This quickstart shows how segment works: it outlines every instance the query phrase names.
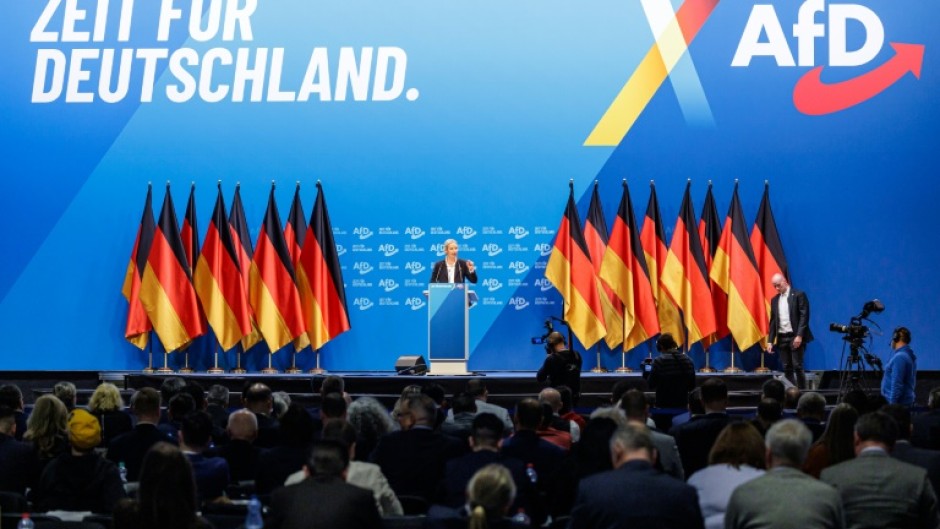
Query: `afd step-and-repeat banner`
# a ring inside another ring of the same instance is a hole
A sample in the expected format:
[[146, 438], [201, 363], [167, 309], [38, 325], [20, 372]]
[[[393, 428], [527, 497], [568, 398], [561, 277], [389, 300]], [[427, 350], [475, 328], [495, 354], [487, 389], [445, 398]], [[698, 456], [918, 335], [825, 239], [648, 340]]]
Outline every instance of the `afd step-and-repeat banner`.
[[[480, 303], [471, 310], [471, 370], [530, 370], [539, 367], [545, 352], [529, 339], [542, 333], [545, 319], [562, 314], [560, 297], [543, 276], [572, 178], [583, 220], [595, 179], [610, 226], [626, 177], [640, 221], [654, 179], [669, 239], [687, 179], [691, 179], [695, 206], [700, 209], [710, 179], [723, 221], [736, 178], [746, 217], [752, 223], [767, 179], [794, 286], [809, 293], [815, 339], [805, 361], [809, 369], [839, 368], [843, 352], [841, 336], [827, 331], [830, 322], [847, 323], [869, 299], [880, 298], [888, 308], [874, 319], [886, 332], [874, 337], [873, 352], [887, 358], [889, 333], [897, 324], [910, 326], [921, 369], [940, 368], [931, 346], [940, 338], [937, 217], [940, 114], [935, 3], [867, 0], [857, 2], [705, 0], [396, 2], [365, 0], [26, 0], [4, 3], [0, 23], [2, 213], [5, 251], [0, 262], [0, 369], [140, 369], [148, 356], [122, 339], [127, 307], [120, 291], [149, 181], [158, 207], [168, 180], [181, 217], [191, 182], [195, 182], [200, 237], [208, 225], [218, 180], [229, 204], [239, 182], [252, 237], [257, 237], [272, 179], [283, 220], [298, 180], [307, 215], [312, 211], [316, 179], [323, 181], [342, 265], [352, 329], [324, 347], [320, 363], [329, 370], [391, 370], [398, 355], [426, 353], [427, 319], [424, 289], [445, 238], [457, 239], [461, 255], [478, 263]], [[191, 363], [199, 370], [212, 364], [207, 338], [192, 346]], [[262, 345], [243, 360], [253, 370], [268, 362]], [[713, 349], [712, 365], [728, 365], [728, 340]], [[602, 363], [619, 367], [621, 356], [604, 348]], [[626, 358], [634, 367], [647, 352], [645, 344]], [[737, 361], [752, 369], [759, 359], [753, 350]], [[302, 368], [314, 364], [309, 349], [296, 358]], [[273, 364], [284, 368], [290, 358], [279, 352]], [[223, 368], [235, 365], [231, 354], [221, 357]]]

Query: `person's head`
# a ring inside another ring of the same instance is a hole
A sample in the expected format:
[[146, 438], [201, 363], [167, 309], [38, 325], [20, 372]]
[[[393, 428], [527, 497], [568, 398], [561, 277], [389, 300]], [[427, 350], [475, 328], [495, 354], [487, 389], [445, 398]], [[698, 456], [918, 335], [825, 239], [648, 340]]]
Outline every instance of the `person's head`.
[[347, 419], [350, 423], [363, 438], [371, 440], [375, 440], [387, 433], [393, 428], [393, 423], [386, 408], [377, 400], [371, 397], [360, 397], [351, 403], [347, 410]]
[[881, 411], [890, 416], [895, 422], [897, 426], [897, 440], [910, 440], [912, 431], [911, 414], [909, 407], [898, 404], [890, 404], [882, 407]]
[[619, 422], [611, 416], [592, 416], [587, 422], [581, 432], [581, 437], [573, 452], [577, 465], [578, 476], [582, 478], [600, 472], [613, 469], [610, 447], [610, 441], [615, 432], [621, 424], [626, 424], [621, 415], [618, 411], [613, 417], [619, 418]]
[[542, 411], [541, 406], [537, 400], [530, 398], [525, 398], [517, 404], [515, 412], [515, 426], [517, 431], [524, 430], [529, 430], [533, 431], [537, 430], [542, 418]]
[[785, 397], [785, 385], [779, 380], [772, 378], [762, 384], [762, 398], [771, 398], [783, 404]]
[[903, 326], [899, 326], [893, 331], [891, 342], [894, 349], [897, 349], [911, 343], [911, 332], [908, 328]]
[[782, 294], [787, 292], [789, 288], [789, 284], [786, 278], [781, 274], [777, 273], [772, 276], [771, 281], [773, 287], [778, 293]]
[[325, 440], [333, 440], [341, 443], [350, 449], [350, 457], [352, 457], [352, 451], [357, 440], [357, 434], [355, 428], [345, 420], [341, 419], [335, 419], [328, 422], [324, 425], [321, 438]]
[[457, 257], [459, 249], [456, 239], [448, 239], [443, 242], [444, 252], [446, 257], [451, 260]]
[[227, 425], [226, 432], [231, 440], [240, 440], [249, 442], [253, 442], [257, 437], [258, 431], [258, 426], [257, 415], [246, 409], [241, 409], [233, 412], [229, 415]]
[[275, 417], [279, 417], [285, 413], [291, 402], [290, 396], [284, 391], [272, 392], [272, 415]]
[[230, 391], [226, 386], [218, 384], [210, 385], [207, 395], [208, 404], [218, 406], [225, 408], [229, 407]]
[[14, 436], [16, 428], [15, 411], [7, 406], [0, 406], [0, 433], [9, 436]]
[[335, 393], [344, 394], [345, 388], [344, 380], [340, 375], [330, 375], [324, 376], [317, 376], [312, 379], [313, 388], [321, 397], [321, 398], [330, 393]]
[[543, 404], [547, 404], [550, 406], [553, 413], [558, 413], [562, 406], [561, 396], [557, 389], [549, 387], [550, 388], [544, 388], [539, 394], [539, 402]]
[[476, 413], [477, 409], [476, 400], [473, 396], [466, 392], [462, 392], [456, 394], [453, 398], [451, 405], [451, 409], [455, 415], [461, 413]]
[[186, 383], [186, 385], [180, 389], [180, 392], [190, 395], [193, 399], [194, 405], [196, 410], [205, 410], [207, 407], [207, 402], [205, 390], [201, 384], [195, 380], [191, 380]]
[[242, 398], [244, 407], [257, 414], [269, 415], [273, 407], [273, 398], [271, 389], [266, 385], [262, 383], [252, 383], [250, 382], [246, 384], [246, 388], [243, 392]]
[[675, 339], [671, 333], [663, 333], [656, 339], [656, 347], [657, 351], [662, 352], [673, 352], [678, 351], [679, 347]]
[[466, 489], [467, 503], [470, 509], [469, 529], [479, 529], [487, 527], [487, 520], [503, 518], [515, 499], [516, 487], [511, 475], [507, 468], [502, 465], [494, 463], [485, 466], [476, 472], [468, 483]]
[[314, 439], [316, 427], [313, 419], [303, 406], [298, 403], [292, 403], [282, 417], [279, 418], [279, 433], [283, 444], [298, 446], [306, 446]]
[[56, 383], [53, 389], [53, 394], [63, 402], [68, 410], [75, 408], [77, 400], [77, 387], [71, 382], [65, 381], [61, 381]]
[[554, 388], [559, 392], [561, 399], [561, 407], [558, 414], [564, 415], [572, 411], [573, 407], [573, 393], [570, 387], [563, 385], [559, 385]]
[[331, 392], [322, 397], [321, 404], [321, 416], [324, 421], [335, 419], [345, 419], [347, 412], [347, 404], [345, 399], [341, 393]]
[[194, 452], [201, 453], [208, 447], [212, 432], [212, 421], [210, 416], [205, 411], [192, 411], [183, 418], [179, 432], [179, 438], [180, 446], [188, 449]]
[[436, 407], [434, 402], [428, 395], [413, 395], [402, 400], [398, 413], [398, 419], [402, 430], [407, 430], [416, 426], [433, 427], [435, 423], [436, 415]]
[[439, 407], [444, 405], [446, 398], [446, 391], [444, 387], [436, 383], [430, 383], [422, 386], [422, 394], [429, 396], [434, 401], [435, 405]]
[[135, 392], [132, 396], [130, 402], [131, 411], [138, 418], [138, 423], [142, 422], [155, 424], [159, 422], [161, 402], [161, 394], [156, 390], [149, 387], [143, 387]]
[[695, 415], [700, 415], [705, 413], [705, 409], [702, 398], [701, 390], [700, 386], [695, 388], [689, 392], [688, 405], [690, 414]]
[[78, 453], [82, 454], [92, 452], [101, 442], [101, 427], [98, 419], [86, 410], [78, 408], [74, 410], [69, 414], [68, 423], [68, 434], [69, 440], [73, 453]]
[[776, 422], [768, 431], [765, 440], [767, 467], [771, 468], [782, 466], [797, 468], [801, 468], [804, 462], [812, 441], [812, 435], [808, 428], [800, 421], [795, 419], [787, 419]]
[[24, 404], [22, 392], [18, 386], [14, 384], [6, 384], [1, 386], [0, 387], [0, 404], [11, 408], [15, 411], [22, 411], [24, 408]]
[[502, 438], [502, 434], [505, 426], [500, 418], [491, 413], [480, 413], [473, 418], [471, 429], [470, 440], [470, 444], [474, 451], [486, 449], [494, 451], [498, 450], [499, 444]]
[[167, 406], [167, 413], [170, 420], [177, 422], [182, 420], [188, 414], [196, 410], [196, 406], [192, 397], [190, 394], [183, 392], [179, 392], [170, 399]]
[[338, 478], [342, 479], [349, 463], [349, 448], [339, 441], [328, 439], [322, 439], [314, 444], [311, 450], [305, 466], [308, 475], [315, 477], [324, 479], [329, 478]]
[[765, 467], [765, 449], [764, 440], [759, 432], [750, 423], [742, 421], [728, 424], [721, 432], [717, 438], [709, 454], [708, 465], [728, 464], [738, 469], [742, 464], [761, 469]]
[[858, 389], [854, 389], [847, 392], [842, 398], [841, 402], [852, 406], [860, 414], [867, 412], [869, 405], [869, 399], [864, 390]]
[[830, 456], [830, 463], [835, 464], [853, 458], [855, 454], [854, 449], [854, 428], [859, 416], [857, 410], [849, 404], [842, 403], [836, 406], [830, 413], [826, 428], [819, 441], [827, 446]]
[[121, 410], [124, 406], [123, 400], [117, 387], [113, 384], [106, 382], [100, 384], [94, 391], [88, 403], [88, 409], [93, 413], [99, 413], [117, 411]]
[[552, 331], [548, 336], [546, 340], [547, 350], [550, 352], [560, 351], [566, 349], [566, 342], [563, 334], [557, 331]]
[[182, 388], [186, 386], [186, 381], [180, 377], [169, 377], [164, 379], [160, 387], [161, 399], [163, 403], [168, 403], [172, 397], [179, 393]]
[[700, 386], [701, 400], [704, 408], [707, 413], [718, 412], [723, 412], [726, 410], [728, 401], [728, 390], [726, 385], [722, 379], [714, 377], [708, 379]]
[[780, 402], [772, 398], [763, 398], [759, 403], [757, 407], [757, 418], [765, 425], [773, 424], [782, 418], [782, 407]]
[[928, 408], [932, 410], [936, 409], [940, 409], [940, 385], [931, 388], [928, 398]]
[[151, 447], [143, 458], [139, 474], [138, 505], [140, 514], [139, 522], [142, 529], [162, 529], [171, 527], [188, 528], [195, 519], [198, 505], [193, 470], [189, 461], [179, 448], [168, 443], [160, 442]]
[[809, 418], [821, 421], [825, 418], [826, 399], [820, 394], [816, 392], [808, 392], [800, 396], [796, 409], [798, 417], [805, 419]]
[[22, 438], [32, 441], [43, 458], [51, 457], [55, 453], [58, 443], [58, 439], [67, 432], [68, 412], [64, 404], [57, 398], [52, 395], [42, 395], [35, 401], [32, 412], [27, 420], [27, 429]]
[[631, 389], [636, 388], [636, 384], [630, 379], [624, 378], [614, 384], [611, 391], [611, 403], [613, 406], [617, 406], [625, 392]]
[[898, 437], [898, 426], [895, 420], [887, 413], [879, 411], [861, 415], [855, 425], [855, 434], [854, 438], [856, 455], [863, 449], [870, 446], [878, 446], [888, 451], [892, 450]]
[[474, 398], [485, 401], [488, 395], [487, 388], [482, 378], [472, 378], [466, 382], [466, 392], [472, 395]]
[[797, 408], [798, 403], [801, 396], [801, 391], [799, 387], [795, 386], [789, 386], [785, 391], [785, 396], [784, 405], [785, 409], [793, 409]]
[[649, 405], [647, 400], [645, 394], [637, 389], [629, 389], [623, 396], [620, 401], [620, 406], [628, 420], [644, 423], [648, 418]]
[[634, 460], [643, 460], [651, 464], [654, 460], [654, 447], [651, 435], [646, 427], [631, 422], [626, 425], [619, 427], [614, 433], [610, 440], [611, 461], [614, 468], [618, 468], [627, 462]]

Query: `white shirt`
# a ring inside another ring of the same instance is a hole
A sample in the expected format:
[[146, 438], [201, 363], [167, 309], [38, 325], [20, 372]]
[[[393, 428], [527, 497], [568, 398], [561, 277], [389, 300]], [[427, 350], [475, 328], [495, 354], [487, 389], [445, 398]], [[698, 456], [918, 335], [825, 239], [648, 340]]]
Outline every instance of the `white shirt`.
[[448, 264], [445, 259], [445, 264], [447, 268], [448, 279], [448, 283], [455, 283], [456, 260], [454, 264]]
[[787, 290], [779, 295], [778, 306], [778, 333], [792, 333], [793, 331], [792, 322], [790, 321], [788, 297], [790, 292], [790, 287]]

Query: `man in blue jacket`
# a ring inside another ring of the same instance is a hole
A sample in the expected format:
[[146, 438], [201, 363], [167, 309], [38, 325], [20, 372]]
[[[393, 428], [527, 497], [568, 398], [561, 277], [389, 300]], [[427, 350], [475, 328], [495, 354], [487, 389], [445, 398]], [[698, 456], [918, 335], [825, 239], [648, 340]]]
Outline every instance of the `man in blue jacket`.
[[895, 351], [893, 356], [886, 365], [880, 391], [890, 404], [900, 404], [908, 407], [913, 405], [915, 396], [916, 373], [917, 369], [915, 355], [909, 344], [911, 340], [910, 330], [905, 327], [897, 327], [893, 332], [891, 344]]

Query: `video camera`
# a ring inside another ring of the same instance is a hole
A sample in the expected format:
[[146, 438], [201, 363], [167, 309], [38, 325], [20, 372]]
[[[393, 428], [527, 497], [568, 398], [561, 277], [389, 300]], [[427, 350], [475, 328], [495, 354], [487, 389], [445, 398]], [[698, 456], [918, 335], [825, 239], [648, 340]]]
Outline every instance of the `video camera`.
[[[873, 321], [868, 318], [873, 313], [880, 313], [884, 311], [885, 307], [881, 301], [875, 299], [865, 303], [862, 310], [859, 315], [851, 318], [849, 325], [834, 323], [830, 324], [829, 331], [844, 334], [842, 339], [850, 344], [851, 352], [850, 361], [859, 362], [859, 349], [863, 348], [864, 340], [871, 335], [868, 327], [862, 324], [863, 320]], [[870, 365], [880, 367], [881, 363], [880, 359], [866, 351], [865, 358]]]
[[546, 332], [540, 336], [531, 338], [531, 344], [536, 345], [546, 344], [549, 336], [554, 330], [552, 320], [551, 318], [547, 318], [544, 322], [543, 326], [546, 330]]

